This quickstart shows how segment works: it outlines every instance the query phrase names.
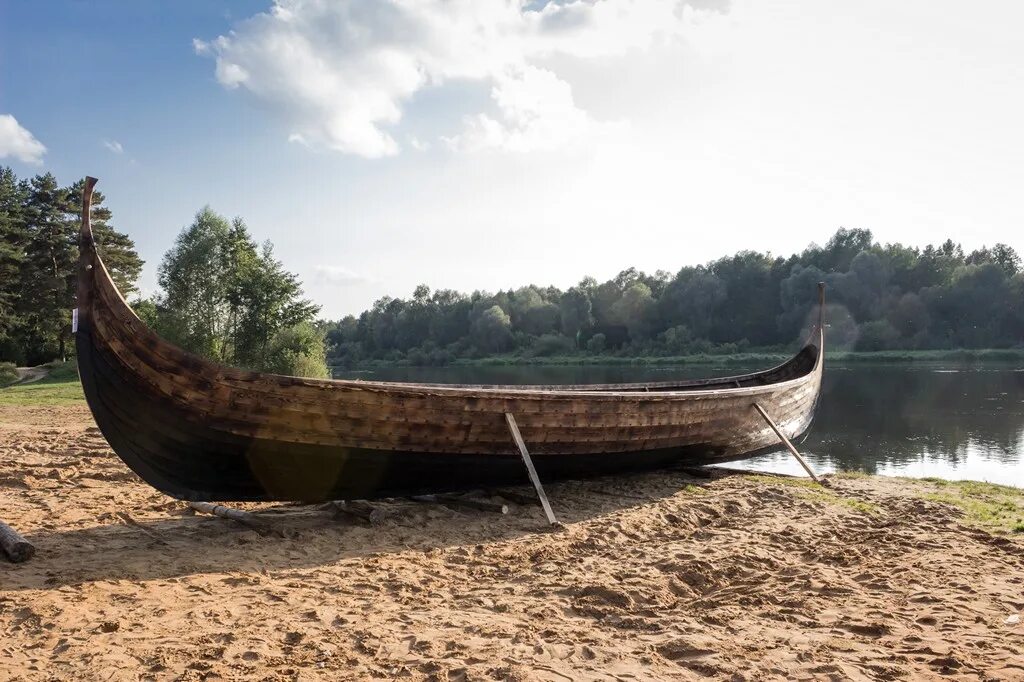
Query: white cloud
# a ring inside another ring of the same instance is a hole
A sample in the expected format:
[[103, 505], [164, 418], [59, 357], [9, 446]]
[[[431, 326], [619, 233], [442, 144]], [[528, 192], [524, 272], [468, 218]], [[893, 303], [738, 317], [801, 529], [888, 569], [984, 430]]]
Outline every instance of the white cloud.
[[492, 95], [500, 115], [498, 119], [482, 113], [465, 118], [465, 132], [445, 139], [451, 147], [473, 151], [491, 148], [522, 152], [553, 149], [592, 138], [596, 135], [613, 132], [625, 125], [620, 123], [601, 123], [594, 120], [574, 103], [570, 86], [549, 70], [526, 65], [520, 68], [510, 68], [495, 77]]
[[12, 157], [26, 163], [41, 164], [43, 155], [47, 151], [45, 146], [41, 143], [26, 129], [20, 125], [13, 115], [7, 114], [0, 114], [0, 159]]
[[122, 144], [115, 140], [103, 140], [103, 145], [109, 150], [113, 153], [118, 155], [123, 154], [124, 150]]
[[343, 266], [331, 265], [315, 265], [313, 271], [313, 284], [332, 286], [347, 286], [362, 283], [369, 281], [367, 278]]
[[410, 135], [408, 141], [410, 146], [417, 151], [423, 152], [427, 151], [431, 148], [431, 144], [427, 141], [422, 140], [414, 135]]
[[445, 140], [456, 147], [466, 149], [499, 148], [520, 151], [554, 148], [609, 129], [575, 104], [569, 83], [536, 61], [561, 54], [581, 59], [614, 57], [679, 39], [693, 23], [694, 16], [711, 10], [693, 8], [699, 0], [573, 0], [537, 6], [512, 0], [389, 0], [369, 3], [356, 0], [277, 0], [273, 8], [236, 24], [234, 30], [211, 41], [194, 40], [196, 53], [216, 58], [216, 78], [226, 89], [242, 89], [282, 113], [290, 125], [289, 140], [371, 158], [396, 155], [400, 147], [390, 130], [399, 123], [411, 98], [419, 91], [453, 81], [477, 82], [489, 86], [496, 111], [465, 116], [465, 130]]

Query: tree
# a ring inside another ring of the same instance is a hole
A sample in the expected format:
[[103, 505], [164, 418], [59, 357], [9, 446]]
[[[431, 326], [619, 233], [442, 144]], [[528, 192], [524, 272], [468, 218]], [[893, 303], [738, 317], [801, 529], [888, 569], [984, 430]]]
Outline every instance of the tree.
[[24, 206], [28, 196], [28, 190], [25, 182], [19, 182], [10, 168], [2, 167], [0, 171], [0, 358], [17, 356], [14, 341], [20, 320], [17, 307], [21, 292], [20, 284], [20, 275], [24, 259], [27, 236], [24, 223]]
[[269, 340], [265, 354], [261, 360], [261, 369], [279, 374], [308, 377], [329, 377], [329, 371], [325, 360], [324, 333], [308, 321], [304, 321], [297, 324], [277, 329]]
[[857, 320], [864, 321], [877, 319], [881, 315], [883, 298], [887, 290], [889, 275], [881, 258], [873, 252], [863, 251], [853, 258], [848, 272], [836, 275], [830, 278], [834, 291], [833, 299], [839, 300], [846, 304]]
[[312, 361], [324, 356], [323, 332], [311, 324], [320, 308], [302, 297], [301, 285], [295, 275], [285, 270], [281, 262], [274, 258], [272, 245], [268, 242], [259, 248], [242, 220], [237, 218], [231, 223], [205, 206], [196, 216], [192, 224], [182, 231], [160, 265], [158, 281], [163, 291], [157, 302], [157, 332], [188, 350], [225, 364], [288, 374], [325, 375], [325, 364]]
[[789, 277], [782, 281], [780, 288], [780, 298], [782, 311], [778, 316], [778, 324], [784, 338], [791, 339], [796, 338], [809, 319], [816, 303], [816, 287], [818, 282], [826, 281], [826, 275], [815, 266], [808, 266], [794, 265]]
[[[64, 360], [69, 353], [71, 310], [74, 306], [76, 290], [82, 181], [68, 188], [61, 188], [52, 174], [39, 175], [28, 181], [18, 181], [10, 169], [2, 168], [0, 172], [0, 357], [11, 357], [34, 365], [57, 357]], [[97, 192], [94, 197], [91, 215], [95, 240], [100, 254], [122, 293], [132, 292], [143, 263], [129, 238], [110, 227], [111, 212], [103, 204], [103, 196]]]
[[574, 340], [574, 347], [579, 348], [580, 335], [583, 330], [587, 329], [593, 325], [592, 306], [590, 298], [586, 290], [579, 287], [573, 287], [564, 293], [559, 301], [560, 326], [563, 333], [569, 338]]
[[159, 266], [158, 282], [163, 292], [159, 299], [160, 323], [157, 330], [160, 334], [189, 351], [219, 362], [230, 362], [233, 349], [227, 347], [229, 326], [232, 322], [228, 298], [229, 278], [237, 274], [229, 266], [232, 260], [226, 250], [230, 243], [231, 224], [206, 206], [197, 213], [192, 224], [181, 232]]
[[1009, 278], [1020, 272], [1021, 264], [1021, 258], [1012, 247], [1002, 243], [998, 243], [991, 249], [984, 247], [975, 251], [965, 258], [965, 263], [971, 265], [979, 265], [987, 263], [997, 264]]
[[473, 335], [478, 346], [491, 352], [500, 352], [506, 349], [511, 339], [511, 320], [508, 314], [498, 305], [493, 305], [482, 313], [473, 326]]
[[434, 312], [429, 325], [429, 338], [442, 347], [459, 342], [469, 336], [470, 330], [470, 313], [473, 306], [468, 297], [456, 291], [448, 289], [434, 291], [431, 300]]
[[[104, 205], [105, 197], [101, 192], [94, 191], [91, 200], [90, 223], [98, 253], [122, 295], [127, 297], [136, 291], [136, 283], [141, 273], [144, 262], [136, 251], [134, 242], [125, 234], [117, 231], [109, 224], [113, 214], [110, 209]], [[69, 236], [77, 246], [80, 227], [81, 201], [84, 181], [80, 180], [67, 189], [67, 204], [65, 208], [69, 225]]]
[[557, 305], [545, 299], [545, 292], [534, 285], [515, 290], [510, 297], [511, 310], [509, 311], [513, 328], [528, 335], [538, 336], [556, 331], [559, 317], [559, 310]]
[[683, 325], [693, 334], [706, 339], [710, 332], [717, 309], [727, 298], [726, 286], [722, 279], [703, 266], [682, 268], [676, 276], [668, 285], [659, 301], [662, 324], [667, 327]]
[[715, 307], [707, 339], [718, 342], [728, 342], [746, 339], [755, 344], [762, 345], [789, 339], [776, 334], [775, 316], [778, 311], [781, 281], [790, 273], [782, 261], [771, 256], [751, 251], [741, 251], [733, 256], [721, 258], [708, 265], [707, 269], [723, 283], [725, 288], [725, 298]]
[[650, 288], [644, 283], [637, 281], [630, 285], [623, 293], [621, 298], [612, 306], [612, 313], [615, 320], [628, 328], [631, 340], [635, 341], [646, 337], [648, 333], [648, 316], [654, 303]]
[[981, 265], [966, 265], [957, 269], [948, 284], [930, 288], [923, 292], [930, 309], [933, 321], [937, 319], [940, 325], [937, 343], [949, 347], [977, 348], [998, 345], [1008, 337], [1006, 333], [1013, 305], [1011, 298], [1012, 289], [1003, 269], [994, 263], [986, 263]]
[[[281, 361], [276, 357], [272, 342], [287, 330], [295, 329], [286, 336], [288, 340], [288, 357], [297, 358], [308, 355], [314, 351], [323, 358], [323, 338], [313, 339], [314, 331], [311, 323], [320, 307], [301, 297], [302, 289], [295, 275], [285, 270], [281, 262], [274, 258], [272, 244], [265, 242], [257, 259], [246, 258], [238, 264], [238, 270], [229, 281], [229, 299], [239, 301], [238, 316], [234, 328], [228, 327], [228, 336], [232, 338], [234, 349], [232, 363], [245, 367], [262, 368], [281, 367]], [[308, 342], [308, 346], [301, 350], [295, 345], [300, 342]]]
[[860, 229], [849, 229], [840, 227], [823, 248], [813, 246], [804, 252], [804, 259], [829, 272], [844, 272], [849, 269], [853, 259], [861, 252], [871, 250], [874, 244], [873, 236], [870, 230]]
[[65, 212], [68, 196], [67, 190], [59, 187], [54, 176], [49, 173], [31, 178], [24, 213], [27, 238], [20, 276], [19, 316], [23, 319], [23, 342], [29, 350], [25, 358], [33, 364], [55, 358], [66, 359], [66, 347], [70, 334], [70, 313], [74, 303], [75, 270], [77, 251], [74, 235], [69, 233]]

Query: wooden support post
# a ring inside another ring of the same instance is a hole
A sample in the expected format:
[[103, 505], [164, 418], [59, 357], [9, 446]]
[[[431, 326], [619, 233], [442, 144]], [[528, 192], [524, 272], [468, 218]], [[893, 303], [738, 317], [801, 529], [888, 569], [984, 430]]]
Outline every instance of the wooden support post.
[[753, 407], [761, 416], [794, 456], [813, 481], [821, 483], [808, 464], [788, 438], [783, 433], [763, 408], [757, 403], [753, 403]]
[[11, 562], [18, 563], [24, 562], [33, 556], [35, 552], [35, 547], [30, 543], [15, 530], [2, 521], [0, 521], [0, 546]]
[[513, 439], [518, 448], [530, 478], [537, 492], [540, 501], [548, 521], [552, 525], [558, 525], [558, 522], [549, 503], [525, 443], [518, 428], [515, 418], [511, 413], [505, 413], [505, 418]]
[[280, 531], [276, 531], [260, 518], [248, 512], [206, 502], [189, 502], [189, 506], [193, 509], [197, 511], [236, 521], [253, 529], [263, 535], [272, 534], [282, 535]]

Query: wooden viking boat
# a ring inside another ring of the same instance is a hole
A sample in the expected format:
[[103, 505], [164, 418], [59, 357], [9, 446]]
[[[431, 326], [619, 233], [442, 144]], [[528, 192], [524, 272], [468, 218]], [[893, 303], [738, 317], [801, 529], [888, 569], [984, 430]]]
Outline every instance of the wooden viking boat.
[[783, 435], [794, 439], [808, 430], [818, 401], [823, 369], [823, 334], [820, 318], [807, 344], [790, 360], [774, 369], [732, 377], [691, 381], [551, 386], [448, 385], [311, 379], [254, 372], [217, 365], [165, 342], [141, 322], [119, 293], [95, 248], [89, 215], [94, 178], [87, 178], [83, 194], [76, 341], [80, 374], [88, 404], [108, 444], [141, 479], [170, 496], [188, 500], [340, 500], [416, 494], [524, 483], [529, 480], [510, 428], [516, 422], [541, 480], [588, 476], [680, 464], [699, 464], [737, 459], [780, 446], [779, 437], [757, 407], [771, 417]]

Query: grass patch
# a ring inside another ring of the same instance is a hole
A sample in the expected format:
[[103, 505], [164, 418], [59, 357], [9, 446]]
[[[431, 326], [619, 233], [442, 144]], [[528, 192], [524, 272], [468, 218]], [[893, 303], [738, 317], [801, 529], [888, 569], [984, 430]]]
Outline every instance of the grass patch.
[[40, 382], [9, 387], [0, 390], [0, 405], [41, 406], [72, 404], [84, 400], [84, 396], [80, 382], [76, 381], [69, 381], [61, 383], [44, 383]]
[[750, 474], [743, 477], [761, 483], [791, 487], [801, 488], [822, 489], [819, 484], [808, 478], [801, 478], [786, 476], [776, 476], [761, 474]]
[[1008, 486], [972, 481], [951, 481], [929, 478], [924, 480], [938, 488], [936, 492], [928, 492], [921, 495], [922, 499], [948, 504], [958, 508], [964, 512], [966, 522], [994, 532], [1024, 533], [1024, 490]]
[[48, 375], [39, 381], [0, 388], [0, 405], [33, 406], [49, 406], [73, 404], [85, 399], [78, 376], [76, 363], [72, 362], [54, 362], [45, 365], [49, 370]]
[[69, 362], [64, 362], [55, 361], [42, 365], [48, 369], [48, 375], [37, 383], [49, 384], [54, 383], [65, 383], [71, 381], [77, 382], [79, 379], [77, 363], [73, 361]]
[[0, 387], [6, 386], [12, 383], [18, 379], [18, 375], [14, 364], [9, 362], [0, 362]]
[[854, 498], [841, 496], [834, 492], [809, 479], [791, 477], [760, 475], [747, 475], [746, 478], [769, 485], [776, 485], [794, 488], [797, 496], [808, 501], [843, 506], [860, 513], [875, 516], [882, 514], [880, 507], [872, 503]]

